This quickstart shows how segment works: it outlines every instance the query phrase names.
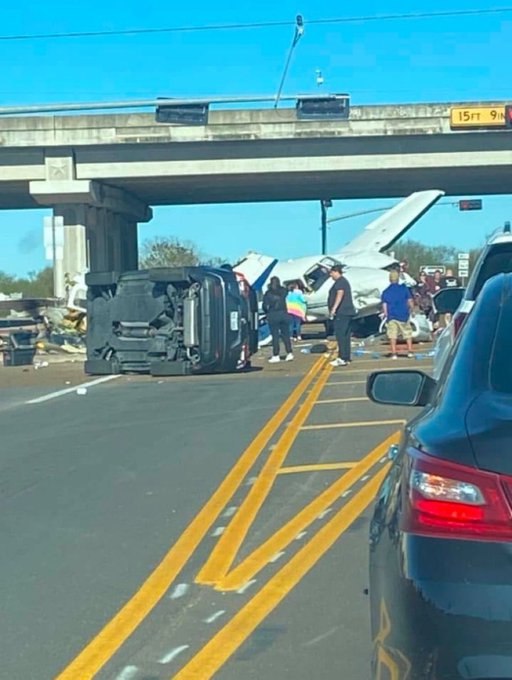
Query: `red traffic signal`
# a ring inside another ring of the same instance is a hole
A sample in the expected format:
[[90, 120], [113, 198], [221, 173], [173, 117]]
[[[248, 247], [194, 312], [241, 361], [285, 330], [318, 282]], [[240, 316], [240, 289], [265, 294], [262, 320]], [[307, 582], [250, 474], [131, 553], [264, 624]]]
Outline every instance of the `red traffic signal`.
[[465, 211], [482, 210], [482, 199], [473, 199], [467, 200], [459, 200], [459, 211]]

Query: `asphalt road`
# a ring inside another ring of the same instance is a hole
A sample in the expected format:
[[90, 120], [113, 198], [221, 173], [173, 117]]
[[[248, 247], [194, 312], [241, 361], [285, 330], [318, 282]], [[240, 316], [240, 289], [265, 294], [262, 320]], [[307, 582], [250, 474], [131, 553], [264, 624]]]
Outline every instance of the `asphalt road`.
[[83, 397], [72, 392], [44, 402], [26, 403], [42, 394], [41, 386], [26, 386], [0, 410], [0, 531], [2, 536], [0, 646], [0, 678], [12, 680], [152, 680], [218, 677], [227, 680], [261, 678], [332, 679], [368, 680], [370, 647], [366, 594], [368, 510], [386, 463], [383, 456], [407, 411], [376, 406], [363, 399], [366, 374], [378, 367], [411, 366], [411, 359], [394, 362], [357, 358], [349, 368], [332, 370], [311, 354], [294, 370], [284, 364], [247, 375], [161, 380], [122, 378], [89, 388]]

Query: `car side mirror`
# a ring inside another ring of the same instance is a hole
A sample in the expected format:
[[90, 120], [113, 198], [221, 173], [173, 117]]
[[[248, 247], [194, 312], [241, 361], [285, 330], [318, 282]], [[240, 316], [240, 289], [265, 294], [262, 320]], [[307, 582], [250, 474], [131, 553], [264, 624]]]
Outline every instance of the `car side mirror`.
[[453, 314], [457, 310], [461, 303], [466, 289], [462, 287], [456, 287], [452, 288], [446, 288], [439, 291], [433, 295], [433, 303], [435, 312], [439, 314]]
[[380, 404], [407, 406], [424, 406], [429, 403], [437, 384], [435, 380], [421, 371], [413, 370], [397, 370], [393, 371], [377, 371], [368, 376], [366, 389], [368, 398], [374, 402]]

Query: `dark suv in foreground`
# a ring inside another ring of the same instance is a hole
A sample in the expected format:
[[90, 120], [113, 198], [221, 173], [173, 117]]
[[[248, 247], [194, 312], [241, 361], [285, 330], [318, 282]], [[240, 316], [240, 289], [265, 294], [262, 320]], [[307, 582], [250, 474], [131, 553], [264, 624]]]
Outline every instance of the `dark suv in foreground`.
[[400, 444], [390, 450], [391, 466], [378, 495], [370, 531], [370, 589], [373, 650], [373, 679], [402, 678], [413, 680], [504, 680], [512, 677], [512, 273], [492, 277], [483, 287], [438, 381], [415, 370], [376, 372], [368, 377], [367, 393], [374, 402], [424, 407], [404, 428]]

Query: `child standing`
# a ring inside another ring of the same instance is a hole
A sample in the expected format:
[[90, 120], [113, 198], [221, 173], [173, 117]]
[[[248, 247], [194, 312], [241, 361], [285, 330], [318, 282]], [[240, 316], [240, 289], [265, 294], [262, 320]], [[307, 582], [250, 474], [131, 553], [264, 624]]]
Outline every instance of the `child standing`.
[[301, 340], [301, 327], [306, 318], [307, 303], [302, 282], [298, 281], [293, 281], [288, 287], [288, 292], [286, 300], [287, 307], [290, 323], [290, 336], [295, 340]]

